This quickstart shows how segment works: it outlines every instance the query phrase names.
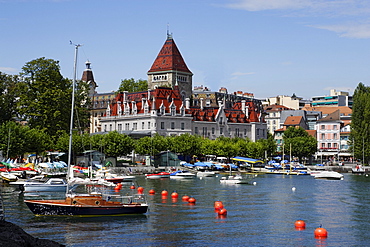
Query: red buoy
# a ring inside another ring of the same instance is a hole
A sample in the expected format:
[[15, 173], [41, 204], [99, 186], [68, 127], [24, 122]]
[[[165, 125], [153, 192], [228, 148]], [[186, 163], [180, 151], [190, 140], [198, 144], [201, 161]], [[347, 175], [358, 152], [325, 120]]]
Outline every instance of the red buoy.
[[189, 197], [188, 201], [189, 203], [193, 203], [193, 205], [196, 201], [196, 199], [192, 197]]
[[116, 185], [114, 189], [116, 191], [118, 191], [122, 188], [120, 186]]
[[305, 229], [306, 225], [304, 221], [302, 220], [297, 220], [295, 223], [295, 227], [297, 230], [301, 230]]
[[327, 236], [328, 234], [326, 229], [321, 227], [320, 225], [320, 227], [315, 229], [314, 234], [315, 238], [327, 238]]
[[219, 210], [218, 213], [220, 215], [226, 215], [227, 214], [227, 210], [224, 208], [223, 208]]
[[135, 189], [135, 187], [136, 186], [132, 185], [131, 184], [130, 189]]
[[167, 196], [168, 194], [169, 193], [165, 190], [164, 189], [161, 193], [162, 196]]
[[182, 198], [183, 201], [188, 201], [190, 197], [186, 195], [185, 194]]
[[218, 211], [222, 209], [224, 207], [222, 202], [220, 201], [215, 201], [214, 206], [215, 210]]
[[175, 190], [171, 195], [172, 198], [178, 198], [178, 194]]
[[138, 187], [137, 189], [138, 193], [143, 193], [144, 189], [143, 187]]
[[154, 195], [155, 193], [154, 189], [150, 189], [148, 193], [151, 195]]
[[123, 183], [117, 183], [117, 187], [118, 185], [121, 189], [123, 185], [121, 184]]

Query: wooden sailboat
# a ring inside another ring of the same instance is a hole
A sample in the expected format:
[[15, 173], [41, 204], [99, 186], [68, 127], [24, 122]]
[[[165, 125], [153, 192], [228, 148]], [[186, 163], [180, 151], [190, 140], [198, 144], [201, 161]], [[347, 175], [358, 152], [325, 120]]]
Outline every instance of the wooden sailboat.
[[31, 211], [36, 215], [43, 215], [58, 216], [62, 215], [69, 216], [115, 216], [129, 214], [142, 214], [147, 212], [148, 206], [144, 195], [140, 194], [122, 195], [122, 193], [113, 193], [113, 188], [94, 183], [89, 184], [87, 183], [82, 184], [76, 183], [72, 185], [73, 175], [73, 171], [71, 167], [72, 145], [72, 134], [74, 105], [74, 95], [76, 79], [76, 67], [78, 48], [81, 45], [75, 45], [74, 81], [73, 82], [71, 117], [70, 128], [69, 150], [68, 163], [68, 171], [67, 178], [68, 182], [66, 194], [64, 199], [40, 200], [26, 200], [24, 201]]

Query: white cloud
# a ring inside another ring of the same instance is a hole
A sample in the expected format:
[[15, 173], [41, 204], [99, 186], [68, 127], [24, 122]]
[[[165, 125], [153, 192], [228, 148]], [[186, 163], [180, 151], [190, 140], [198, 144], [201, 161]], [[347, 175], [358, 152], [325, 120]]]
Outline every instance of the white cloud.
[[341, 25], [337, 24], [339, 25], [330, 25], [312, 26], [321, 29], [332, 31], [339, 34], [339, 36], [343, 37], [354, 38], [370, 38], [370, 24], [345, 24]]
[[17, 69], [9, 67], [0, 67], [0, 71], [2, 71], [6, 73], [13, 73], [17, 71]]
[[[274, 11], [282, 16], [287, 17], [287, 16], [296, 18], [303, 17], [315, 17], [310, 23], [320, 21], [322, 24], [309, 24], [308, 26], [338, 33], [341, 37], [356, 38], [370, 38], [370, 1], [366, 0], [294, 0], [233, 0], [233, 3], [226, 6], [230, 8], [252, 11]], [[330, 24], [323, 24], [325, 23], [330, 21]], [[351, 24], [344, 24], [342, 23], [350, 23]]]
[[235, 3], [227, 5], [231, 8], [242, 9], [250, 11], [260, 11], [264, 10], [283, 9], [297, 9], [305, 7], [307, 7], [307, 5], [311, 1], [303, 0], [239, 0]]
[[233, 76], [237, 76], [250, 75], [255, 74], [255, 72], [236, 72], [232, 73]]

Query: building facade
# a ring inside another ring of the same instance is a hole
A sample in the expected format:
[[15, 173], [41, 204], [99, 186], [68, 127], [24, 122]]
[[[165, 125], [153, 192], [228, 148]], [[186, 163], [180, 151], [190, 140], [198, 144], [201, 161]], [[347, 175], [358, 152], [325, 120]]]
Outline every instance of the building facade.
[[331, 89], [329, 95], [323, 96], [318, 96], [312, 97], [312, 106], [314, 107], [327, 106], [335, 106], [333, 107], [342, 106], [346, 106], [350, 108], [352, 108], [353, 102], [353, 97], [349, 95], [349, 92], [336, 91], [335, 89]]
[[148, 91], [131, 93], [124, 92], [117, 94], [107, 109], [104, 116], [100, 118], [102, 132], [116, 131], [133, 136], [151, 136], [157, 133], [163, 136], [173, 136], [187, 133], [200, 135], [205, 138], [214, 139], [220, 136], [231, 137], [246, 137], [254, 141], [267, 138], [267, 133], [261, 101], [243, 95], [229, 94], [223, 90], [216, 92], [203, 92], [206, 96], [200, 96], [198, 91], [192, 92], [192, 74], [186, 65], [171, 35], [167, 35], [167, 39], [156, 59], [148, 72]]

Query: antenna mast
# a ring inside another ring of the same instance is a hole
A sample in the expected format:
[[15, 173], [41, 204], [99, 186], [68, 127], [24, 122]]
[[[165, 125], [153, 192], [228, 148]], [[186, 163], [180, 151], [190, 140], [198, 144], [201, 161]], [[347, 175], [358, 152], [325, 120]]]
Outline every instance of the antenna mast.
[[72, 90], [71, 111], [70, 127], [69, 138], [69, 144], [68, 163], [68, 179], [69, 179], [73, 177], [73, 170], [69, 167], [71, 166], [72, 150], [72, 133], [73, 127], [74, 113], [75, 97], [75, 93], [76, 75], [77, 71], [76, 66], [77, 68], [78, 49], [81, 45], [79, 44], [73, 44], [71, 40], [70, 43], [70, 44], [75, 46], [74, 68], [74, 70]]

